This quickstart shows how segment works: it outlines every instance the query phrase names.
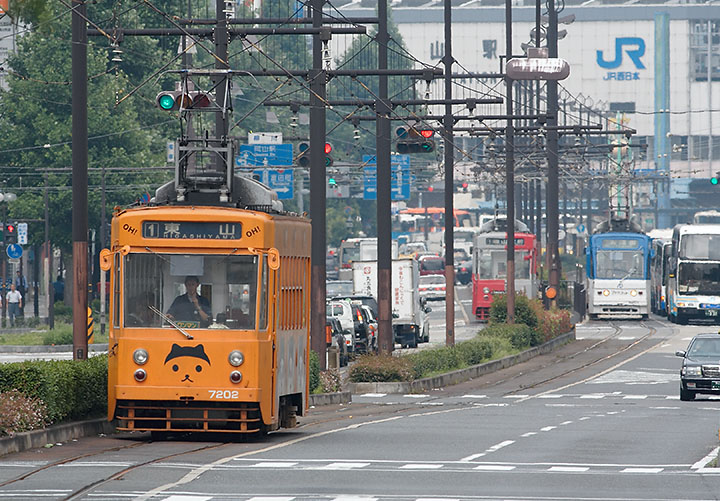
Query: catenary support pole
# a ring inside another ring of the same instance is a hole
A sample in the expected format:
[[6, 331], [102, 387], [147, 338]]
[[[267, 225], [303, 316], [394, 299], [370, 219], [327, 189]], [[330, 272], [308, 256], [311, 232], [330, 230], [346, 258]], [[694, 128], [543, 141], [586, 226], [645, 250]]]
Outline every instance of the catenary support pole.
[[452, 54], [452, 0], [444, 0], [444, 82], [446, 103], [443, 128], [444, 138], [444, 156], [445, 192], [444, 196], [445, 208], [445, 267], [446, 289], [446, 333], [445, 338], [446, 346], [453, 346], [455, 342], [454, 324], [455, 320], [454, 295], [454, 227], [455, 223], [454, 212], [454, 142], [452, 104], [452, 66], [454, 61]]
[[[506, 75], [506, 105], [507, 117], [505, 133], [505, 147], [506, 153], [505, 172], [506, 176], [507, 240], [506, 296], [507, 300], [507, 323], [514, 324], [515, 300], [515, 194], [514, 169], [514, 123], [512, 118], [513, 114], [513, 81]], [[506, 0], [505, 5], [506, 37], [506, 66], [512, 55], [512, 0]]]

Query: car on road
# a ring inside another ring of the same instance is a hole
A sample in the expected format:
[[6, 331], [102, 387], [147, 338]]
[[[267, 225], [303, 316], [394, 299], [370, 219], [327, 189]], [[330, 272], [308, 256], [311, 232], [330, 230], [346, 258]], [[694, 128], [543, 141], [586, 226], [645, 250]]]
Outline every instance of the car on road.
[[686, 351], [676, 351], [677, 356], [683, 357], [681, 372], [680, 400], [685, 401], [693, 400], [697, 394], [705, 394], [720, 395], [720, 334], [712, 333], [710, 334], [697, 334], [690, 342]]
[[465, 260], [455, 262], [455, 278], [457, 283], [462, 285], [466, 285], [470, 283], [472, 278], [472, 262], [469, 258]]
[[446, 294], [446, 279], [444, 275], [424, 275], [419, 278], [418, 287], [421, 299], [428, 301], [431, 300], [445, 300]]
[[344, 299], [331, 299], [326, 306], [326, 316], [338, 318], [342, 326], [343, 332], [353, 337], [353, 353], [366, 353], [371, 349], [372, 335], [366, 314], [361, 307], [361, 303], [354, 304], [350, 300]]
[[330, 329], [331, 345], [337, 348], [339, 355], [339, 366], [342, 367], [346, 366], [352, 353], [353, 345], [352, 341], [349, 335], [346, 337], [341, 324], [338, 318], [328, 316], [326, 319], [326, 326]]
[[421, 276], [430, 275], [444, 275], [445, 259], [437, 255], [424, 255], [418, 257], [419, 272]]

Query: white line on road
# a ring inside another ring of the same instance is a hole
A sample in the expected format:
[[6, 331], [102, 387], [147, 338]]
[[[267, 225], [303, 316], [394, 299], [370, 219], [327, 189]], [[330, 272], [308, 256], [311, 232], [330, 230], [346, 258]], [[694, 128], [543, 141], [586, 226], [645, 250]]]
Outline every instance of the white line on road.
[[370, 465], [370, 463], [348, 462], [337, 462], [318, 468], [325, 470], [346, 470], [362, 468], [366, 467]]
[[510, 471], [516, 468], [515, 466], [505, 465], [480, 465], [474, 468], [476, 470], [499, 471]]
[[548, 471], [561, 472], [584, 472], [589, 470], [589, 467], [581, 467], [561, 466], [553, 466], [548, 469]]
[[407, 464], [400, 467], [402, 469], [439, 469], [443, 467], [445, 465], [441, 464]]
[[522, 433], [521, 437], [525, 438], [536, 435], [538, 433], [536, 432], [528, 432], [523, 434]]
[[622, 398], [624, 399], [631, 399], [642, 400], [647, 398], [647, 395], [627, 395]]
[[481, 395], [467, 394], [460, 397], [461, 398], [467, 398], [480, 399], [487, 398], [487, 395]]
[[406, 398], [426, 398], [430, 396], [426, 394], [406, 394], [402, 396]]
[[251, 467], [260, 468], [285, 468], [294, 466], [298, 464], [297, 462], [263, 462], [255, 464], [249, 466]]
[[540, 429], [540, 430], [544, 432], [550, 431], [557, 428], [557, 426], [547, 426]]
[[513, 440], [507, 440], [500, 443], [490, 447], [486, 452], [494, 452], [500, 449], [515, 443], [515, 441]]
[[356, 397], [360, 397], [377, 398], [384, 397], [388, 394], [384, 393], [365, 393], [367, 394], [356, 395]]
[[663, 471], [663, 468], [639, 468], [635, 467], [637, 468], [626, 468], [622, 470], [621, 471], [621, 472], [626, 473], [659, 473]]
[[696, 470], [702, 468], [711, 461], [717, 457], [718, 451], [720, 447], [716, 447], [705, 457], [691, 466], [691, 470]]

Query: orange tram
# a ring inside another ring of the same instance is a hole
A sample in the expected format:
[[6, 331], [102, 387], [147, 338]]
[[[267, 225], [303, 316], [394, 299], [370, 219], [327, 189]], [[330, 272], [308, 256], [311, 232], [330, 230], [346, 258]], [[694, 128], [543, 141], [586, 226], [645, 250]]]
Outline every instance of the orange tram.
[[148, 206], [117, 210], [112, 220], [111, 247], [101, 252], [101, 267], [110, 272], [108, 406], [108, 420], [117, 420], [119, 429], [157, 432], [212, 432], [259, 433], [296, 425], [296, 416], [307, 412], [309, 351], [311, 230], [309, 219], [265, 207], [251, 208], [152, 203]]

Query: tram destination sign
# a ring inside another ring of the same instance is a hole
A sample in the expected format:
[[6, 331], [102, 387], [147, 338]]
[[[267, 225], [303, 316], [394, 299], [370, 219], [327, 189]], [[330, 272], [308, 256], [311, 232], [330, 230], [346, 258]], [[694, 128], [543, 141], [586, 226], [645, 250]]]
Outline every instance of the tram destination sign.
[[200, 239], [223, 240], [236, 240], [242, 238], [242, 224], [235, 222], [221, 222], [159, 221], [144, 221], [142, 225], [142, 234], [143, 238], [167, 239]]
[[[487, 245], [507, 245], [507, 238], [501, 238], [489, 237], [485, 239]], [[515, 238], [515, 246], [524, 246], [524, 238]]]

